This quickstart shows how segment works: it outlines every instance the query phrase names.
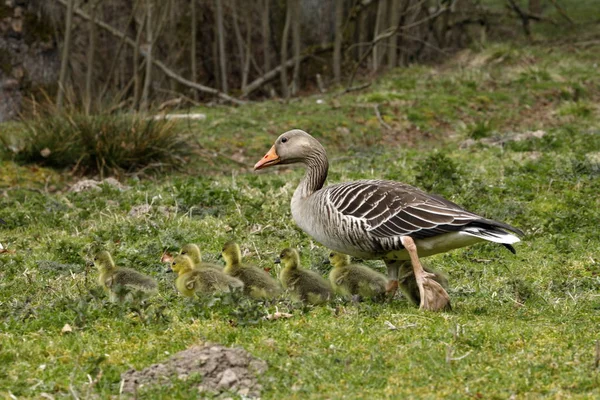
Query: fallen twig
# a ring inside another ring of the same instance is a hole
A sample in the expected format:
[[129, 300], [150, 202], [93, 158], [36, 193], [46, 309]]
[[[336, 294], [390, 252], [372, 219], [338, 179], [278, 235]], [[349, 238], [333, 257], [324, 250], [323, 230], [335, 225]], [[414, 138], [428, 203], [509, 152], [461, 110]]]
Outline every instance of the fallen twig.
[[379, 110], [379, 108], [378, 104], [374, 104], [373, 107], [378, 120], [382, 126], [389, 130], [392, 130], [392, 127], [384, 121]]
[[389, 321], [385, 320], [384, 323], [390, 330], [396, 330], [412, 328], [417, 326], [417, 324], [416, 323], [412, 323], [406, 324], [402, 326], [398, 327], [394, 325]]
[[560, 6], [556, 0], [550, 0], [550, 1], [554, 6], [562, 17], [566, 20], [572, 25], [576, 24], [575, 23], [569, 16], [564, 9]]
[[371, 86], [372, 82], [367, 82], [367, 83], [351, 87], [346, 88], [340, 92], [334, 95], [334, 97], [338, 97], [345, 94], [356, 91], [362, 90], [367, 88]]

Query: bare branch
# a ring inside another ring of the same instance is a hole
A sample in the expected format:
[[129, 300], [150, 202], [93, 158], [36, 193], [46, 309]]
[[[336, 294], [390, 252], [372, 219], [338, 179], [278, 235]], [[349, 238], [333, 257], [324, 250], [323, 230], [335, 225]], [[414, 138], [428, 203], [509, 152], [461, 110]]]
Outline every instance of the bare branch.
[[[249, 84], [248, 84], [243, 93], [242, 97], [247, 97], [251, 93], [259, 88], [266, 83], [276, 78], [281, 71], [282, 65], [280, 65], [270, 71], [269, 71]], [[314, 49], [313, 51], [300, 56], [300, 62], [302, 62], [310, 57], [314, 56], [316, 54], [332, 50], [332, 44], [327, 44], [327, 45]], [[284, 64], [284, 68], [289, 68], [293, 66], [295, 62], [295, 58], [292, 58], [287, 60]]]

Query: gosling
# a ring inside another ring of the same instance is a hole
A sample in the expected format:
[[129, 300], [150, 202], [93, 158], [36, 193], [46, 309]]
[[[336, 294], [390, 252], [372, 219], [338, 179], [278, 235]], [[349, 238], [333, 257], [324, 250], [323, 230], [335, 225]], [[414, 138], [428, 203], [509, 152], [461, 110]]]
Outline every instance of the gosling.
[[244, 284], [244, 293], [249, 296], [256, 299], [267, 299], [275, 297], [281, 293], [281, 289], [276, 280], [271, 277], [267, 272], [262, 269], [249, 265], [242, 264], [241, 259], [241, 253], [239, 245], [231, 241], [225, 244], [222, 250], [222, 257], [224, 258], [226, 265], [223, 271], [227, 274], [241, 280]]
[[319, 273], [309, 270], [300, 268], [300, 258], [296, 249], [286, 247], [275, 261], [275, 263], [281, 263], [283, 267], [280, 273], [279, 278], [283, 287], [304, 302], [315, 305], [324, 303], [333, 297], [333, 291], [329, 283]]
[[128, 300], [132, 300], [135, 298], [143, 298], [157, 293], [158, 289], [157, 283], [154, 279], [135, 270], [116, 266], [110, 253], [106, 251], [102, 251], [94, 257], [94, 264], [100, 273], [98, 280], [99, 284], [105, 288], [109, 293], [109, 298], [111, 302], [122, 302]]
[[180, 252], [180, 255], [186, 255], [191, 258], [194, 267], [199, 267], [199, 266], [211, 268], [221, 270], [224, 268], [222, 266], [215, 264], [203, 262], [200, 249], [196, 244], [191, 244], [191, 243], [183, 246]]
[[238, 289], [242, 289], [244, 285], [243, 282], [236, 278], [227, 275], [221, 271], [216, 269], [205, 267], [195, 267], [192, 260], [189, 256], [181, 255], [175, 258], [171, 265], [171, 269], [178, 274], [175, 285], [178, 291], [183, 295], [187, 297], [192, 297], [197, 293], [211, 294], [221, 292], [230, 292]]
[[332, 252], [329, 256], [329, 261], [333, 267], [329, 274], [329, 279], [335, 290], [344, 296], [350, 296], [354, 299], [360, 300], [366, 298], [382, 301], [385, 297], [386, 287], [388, 280], [386, 276], [372, 269], [362, 265], [350, 263], [350, 256], [336, 252]]

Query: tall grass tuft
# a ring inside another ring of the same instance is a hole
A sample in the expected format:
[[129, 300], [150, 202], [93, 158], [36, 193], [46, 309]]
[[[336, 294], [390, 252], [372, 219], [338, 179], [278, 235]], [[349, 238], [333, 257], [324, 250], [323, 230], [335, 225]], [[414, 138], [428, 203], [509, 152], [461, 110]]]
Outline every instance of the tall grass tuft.
[[53, 167], [64, 168], [72, 168], [75, 173], [87, 174], [114, 175], [160, 169], [177, 169], [188, 163], [187, 158], [192, 155], [197, 145], [190, 134], [184, 132], [172, 121], [150, 119], [143, 115], [129, 114], [106, 114], [88, 115], [79, 111], [51, 112], [54, 110], [48, 109], [25, 121], [22, 147], [18, 157], [25, 162], [34, 162]]

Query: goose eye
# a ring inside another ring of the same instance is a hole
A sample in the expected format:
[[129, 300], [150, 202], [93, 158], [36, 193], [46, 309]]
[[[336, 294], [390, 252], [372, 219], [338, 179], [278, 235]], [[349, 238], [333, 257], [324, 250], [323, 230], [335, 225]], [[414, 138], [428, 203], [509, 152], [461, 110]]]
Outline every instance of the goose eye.
[[285, 143], [289, 140], [288, 139], [287, 137], [283, 137], [281, 140], [282, 143]]
[[330, 253], [329, 257], [334, 257], [334, 253]]

